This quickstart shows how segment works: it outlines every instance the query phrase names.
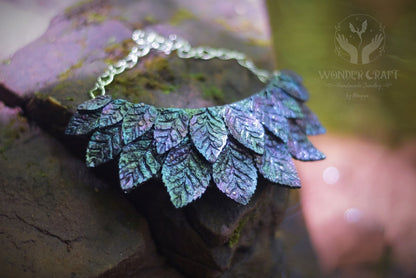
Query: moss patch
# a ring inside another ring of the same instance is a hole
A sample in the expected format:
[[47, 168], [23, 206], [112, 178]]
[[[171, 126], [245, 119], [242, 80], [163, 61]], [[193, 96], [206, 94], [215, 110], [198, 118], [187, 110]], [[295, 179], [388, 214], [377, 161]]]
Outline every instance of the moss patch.
[[238, 226], [234, 231], [230, 238], [228, 243], [230, 248], [234, 247], [238, 242], [239, 242], [242, 228], [243, 228], [250, 218], [249, 216], [245, 216], [239, 223]]
[[225, 95], [223, 91], [219, 88], [215, 86], [211, 85], [207, 86], [202, 87], [202, 94], [203, 98], [211, 100], [213, 100], [220, 105], [226, 104], [225, 103]]
[[121, 75], [118, 75], [108, 87], [109, 91], [113, 97], [123, 97], [135, 102], [145, 102], [154, 103], [155, 101], [154, 91], [159, 91], [165, 94], [169, 94], [177, 90], [177, 85], [173, 84], [174, 78], [173, 72], [170, 67], [167, 59], [163, 57], [154, 57], [145, 61], [141, 70], [130, 70], [125, 72]]
[[70, 67], [64, 72], [60, 74], [59, 73], [58, 79], [61, 81], [65, 80], [73, 76], [74, 70], [75, 70], [82, 67], [83, 65], [84, 59], [82, 59], [75, 64]]
[[193, 20], [197, 18], [196, 17], [193, 13], [186, 9], [181, 8], [183, 9], [178, 9], [173, 15], [170, 20], [170, 24], [175, 26], [179, 25], [185, 21], [189, 20]]

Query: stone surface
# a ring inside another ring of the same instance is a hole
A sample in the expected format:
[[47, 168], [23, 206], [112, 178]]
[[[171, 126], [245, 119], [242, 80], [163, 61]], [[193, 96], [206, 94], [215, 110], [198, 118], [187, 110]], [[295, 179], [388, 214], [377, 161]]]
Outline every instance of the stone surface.
[[115, 277], [121, 274], [125, 277], [135, 277], [154, 271], [160, 275], [152, 277], [180, 276], [174, 271], [166, 266], [163, 259], [157, 255], [146, 221], [119, 193], [84, 167], [83, 162], [73, 156], [56, 140], [35, 127], [29, 127], [26, 120], [13, 111], [3, 108], [0, 126], [0, 140], [1, 144], [0, 167], [1, 171], [0, 180], [1, 187], [0, 202], [0, 255], [1, 277], [93, 277], [105, 272], [101, 277]]
[[[270, 52], [267, 46], [267, 32], [247, 24], [249, 22], [264, 22], [263, 14], [255, 14], [262, 8], [258, 2], [244, 1], [216, 1], [209, 9], [191, 1], [178, 0], [174, 1], [90, 1], [75, 6], [54, 18], [48, 30], [38, 39], [17, 52], [8, 63], [0, 66], [0, 100], [10, 107], [20, 107], [29, 120], [42, 128], [27, 131], [24, 138], [17, 140], [12, 135], [3, 151], [1, 179], [3, 185], [2, 218], [0, 234], [5, 245], [0, 257], [4, 262], [10, 275], [42, 277], [50, 273], [60, 276], [93, 277], [177, 277], [177, 272], [166, 266], [156, 251], [160, 252], [181, 274], [193, 277], [279, 277], [281, 272], [282, 250], [273, 233], [284, 214], [289, 189], [270, 185], [261, 180], [252, 201], [245, 207], [229, 199], [212, 186], [204, 196], [185, 208], [175, 209], [170, 203], [168, 194], [160, 181], [151, 180], [127, 196], [121, 193], [115, 164], [105, 164], [92, 171], [87, 169], [83, 161], [87, 138], [64, 136], [65, 127], [77, 105], [88, 99], [88, 92], [97, 77], [106, 67], [106, 62], [112, 63], [125, 55], [133, 44], [129, 38], [133, 29], [138, 27], [152, 29], [164, 35], [173, 32], [186, 38], [194, 45], [203, 44], [243, 51], [255, 60], [257, 65], [270, 68]], [[122, 74], [107, 89], [114, 98], [123, 98], [133, 102], [144, 102], [157, 106], [194, 107], [228, 103], [250, 96], [263, 86], [253, 75], [233, 61], [200, 61], [180, 59], [173, 55], [168, 57], [152, 53], [131, 70]], [[44, 131], [63, 141], [66, 149], [52, 137], [45, 135]]]

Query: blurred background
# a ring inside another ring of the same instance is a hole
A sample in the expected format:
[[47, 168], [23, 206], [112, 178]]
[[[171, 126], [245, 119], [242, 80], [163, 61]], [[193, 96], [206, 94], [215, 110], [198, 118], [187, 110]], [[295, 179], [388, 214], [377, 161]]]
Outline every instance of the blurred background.
[[[416, 277], [416, 271], [416, 155], [416, 120], [414, 114], [416, 103], [416, 0], [267, 0], [267, 6], [277, 69], [290, 69], [300, 74], [311, 94], [308, 105], [316, 113], [327, 130], [327, 134], [314, 137], [310, 139], [327, 157], [325, 161], [310, 163], [296, 163], [303, 185], [302, 189], [293, 192], [286, 218], [276, 236], [282, 239], [287, 255], [286, 261], [287, 269], [282, 273], [282, 277]], [[0, 60], [5, 64], [15, 51], [37, 38], [45, 31], [53, 15], [78, 1], [38, 0], [32, 1], [0, 0], [0, 37], [5, 38], [1, 43]], [[382, 33], [383, 40], [370, 58], [370, 63], [351, 63], [348, 59], [348, 54], [342, 47], [337, 35], [342, 34], [353, 43], [358, 41], [348, 25], [351, 21], [357, 32], [361, 31], [363, 45], [370, 43], [376, 33]], [[347, 72], [370, 73], [371, 80], [366, 76], [361, 80], [355, 80], [351, 77], [337, 79], [331, 77], [331, 73]], [[362, 23], [367, 19], [367, 26], [364, 31]], [[380, 78], [374, 81], [376, 71]], [[395, 73], [386, 77], [387, 72]]]
[[[269, 13], [276, 63], [279, 69], [286, 68], [296, 71], [304, 78], [304, 83], [311, 93], [309, 105], [327, 129], [327, 134], [311, 138], [312, 142], [328, 156], [323, 162], [297, 163], [304, 187], [292, 196], [291, 204], [280, 235], [286, 243], [289, 270], [287, 277], [416, 277], [416, 205], [414, 201], [416, 194], [416, 121], [414, 115], [416, 100], [416, 1], [360, 0], [315, 0], [269, 1], [267, 3]], [[336, 37], [342, 33], [352, 44], [357, 43], [358, 34], [351, 31], [350, 21], [355, 31], [362, 31], [365, 19], [367, 26], [362, 34], [362, 45], [370, 43], [376, 32], [382, 34], [384, 39], [367, 64], [351, 63]], [[363, 78], [359, 81], [352, 76], [336, 78], [330, 73], [363, 72]], [[380, 73], [376, 81], [375, 74]]]

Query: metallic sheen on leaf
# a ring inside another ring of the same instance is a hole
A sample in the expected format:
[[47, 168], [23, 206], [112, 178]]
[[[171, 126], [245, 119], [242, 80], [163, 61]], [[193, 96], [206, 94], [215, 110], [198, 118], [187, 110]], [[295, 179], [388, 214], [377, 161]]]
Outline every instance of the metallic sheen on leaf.
[[172, 148], [176, 146], [186, 137], [188, 130], [189, 121], [189, 117], [185, 111], [181, 109], [173, 108], [167, 108], [160, 111], [155, 123], [154, 134], [155, 145], [158, 153], [162, 154], [166, 152]]
[[293, 97], [303, 102], [307, 101], [309, 98], [309, 94], [305, 87], [302, 84], [302, 78], [295, 73], [291, 71], [287, 71], [283, 70], [285, 71], [281, 71], [277, 78], [275, 78], [275, 80], [274, 84], [276, 85], [288, 94]]
[[259, 171], [264, 177], [272, 182], [293, 187], [300, 187], [300, 180], [297, 173], [296, 169], [291, 156], [284, 142], [270, 134], [266, 132], [265, 137], [265, 152], [262, 156], [258, 155], [255, 156], [256, 165]]
[[211, 177], [210, 165], [203, 158], [197, 150], [193, 146], [190, 140], [186, 139], [176, 147], [170, 150], [162, 167], [162, 178], [170, 196], [172, 202], [176, 208], [182, 207], [200, 197], [205, 191], [209, 184]]
[[227, 141], [227, 130], [225, 124], [219, 114], [212, 108], [204, 108], [201, 112], [194, 114], [190, 121], [190, 134], [193, 142], [195, 146], [202, 155], [211, 163], [215, 162], [221, 152]]
[[289, 122], [290, 136], [288, 143], [288, 148], [293, 157], [299, 160], [306, 161], [310, 161], [321, 160], [325, 158], [325, 155], [313, 146], [311, 142], [308, 139], [306, 135], [299, 126], [292, 122]]
[[252, 155], [243, 148], [235, 143], [231, 140], [228, 140], [227, 144], [217, 160], [213, 165], [213, 179], [219, 189], [232, 199], [241, 204], [247, 204], [254, 193], [257, 185], [257, 170], [254, 164]]
[[113, 125], [118, 123], [122, 121], [124, 116], [127, 112], [131, 106], [131, 105], [132, 104], [125, 100], [117, 99], [108, 104], [103, 108], [100, 120], [100, 127], [105, 127]]
[[225, 106], [224, 111], [224, 120], [227, 127], [233, 137], [242, 144], [246, 147], [250, 149], [259, 154], [262, 154], [264, 151], [264, 129], [261, 123], [248, 110], [244, 109], [237, 103], [235, 104]]
[[93, 99], [87, 101], [79, 105], [77, 108], [78, 111], [91, 111], [99, 109], [103, 107], [109, 103], [112, 99], [112, 97], [107, 95], [100, 95]]
[[98, 110], [96, 111], [90, 111], [89, 113], [81, 112], [76, 112], [69, 122], [67, 127], [65, 131], [65, 134], [70, 135], [79, 135], [86, 134], [94, 130], [98, 127], [101, 113], [102, 112]]
[[122, 147], [121, 132], [121, 126], [117, 124], [117, 126], [101, 129], [93, 133], [89, 142], [86, 157], [87, 167], [95, 167], [101, 164], [111, 160], [115, 158], [121, 151]]
[[136, 104], [131, 107], [127, 112], [124, 117], [122, 125], [124, 143], [127, 144], [135, 140], [144, 134], [149, 130], [150, 130], [156, 120], [158, 114], [156, 109], [152, 106], [140, 103], [141, 104]]
[[127, 192], [141, 184], [157, 174], [161, 167], [161, 165], [153, 151], [152, 144], [153, 139], [152, 132], [147, 133], [140, 138], [141, 139], [124, 146], [119, 159], [119, 175], [121, 188]]
[[298, 119], [295, 120], [298, 125], [306, 135], [317, 135], [322, 134], [326, 132], [326, 129], [323, 127], [318, 118], [305, 104], [301, 105], [303, 115], [304, 113], [304, 118]]

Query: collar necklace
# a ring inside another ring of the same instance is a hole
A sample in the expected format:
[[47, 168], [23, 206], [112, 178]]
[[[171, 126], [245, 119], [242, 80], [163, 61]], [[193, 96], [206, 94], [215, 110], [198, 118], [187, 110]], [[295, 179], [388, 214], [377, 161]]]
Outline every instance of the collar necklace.
[[[155, 33], [136, 30], [131, 37], [137, 44], [125, 58], [112, 65], [99, 77], [93, 89], [89, 92], [91, 99], [79, 105], [67, 127], [66, 134], [71, 135], [91, 134], [86, 154], [87, 167], [94, 167], [114, 159], [118, 159], [120, 184], [123, 191], [127, 193], [153, 177], [161, 178], [175, 207], [182, 207], [202, 196], [212, 180], [218, 188], [230, 198], [241, 204], [247, 204], [255, 191], [259, 174], [273, 183], [295, 188], [300, 187], [300, 181], [292, 159], [307, 161], [325, 159], [324, 155], [312, 145], [306, 135], [324, 134], [325, 130], [316, 117], [304, 104], [308, 97], [308, 93], [301, 83], [301, 78], [292, 72], [284, 71], [271, 73], [257, 68], [243, 53], [229, 50], [204, 47], [191, 47], [188, 42], [173, 35], [163, 37]], [[112, 82], [115, 76], [135, 66], [139, 58], [146, 56], [152, 49], [163, 52], [167, 55], [174, 51], [180, 58], [236, 60], [239, 64], [254, 73], [265, 84], [265, 88], [250, 97], [231, 104], [193, 109], [169, 108], [160, 108], [142, 103], [134, 104], [122, 99], [115, 99], [105, 94], [105, 87]]]

